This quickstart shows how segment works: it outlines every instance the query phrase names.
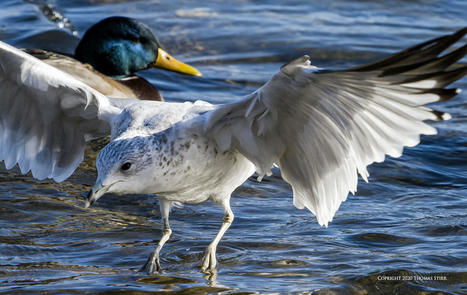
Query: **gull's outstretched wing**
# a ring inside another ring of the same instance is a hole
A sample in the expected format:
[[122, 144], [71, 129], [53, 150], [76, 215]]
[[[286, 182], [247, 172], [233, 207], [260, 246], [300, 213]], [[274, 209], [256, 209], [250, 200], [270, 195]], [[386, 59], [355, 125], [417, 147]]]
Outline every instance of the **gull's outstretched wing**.
[[349, 192], [354, 193], [357, 187], [357, 171], [366, 181], [368, 176], [367, 165], [384, 160], [386, 154], [395, 157], [400, 157], [404, 146], [414, 146], [419, 143], [419, 134], [435, 134], [437, 130], [423, 121], [428, 120], [445, 120], [450, 115], [433, 110], [423, 105], [449, 99], [459, 93], [457, 89], [443, 88], [466, 74], [467, 67], [448, 68], [467, 53], [467, 45], [442, 56], [438, 55], [465, 35], [467, 28], [454, 34], [423, 43], [378, 62], [362, 67], [341, 71], [323, 71], [311, 66], [307, 56], [298, 59], [285, 66], [262, 87], [247, 98], [232, 104], [222, 105], [205, 115], [204, 128], [206, 135], [216, 141], [221, 150], [236, 149], [255, 164], [260, 177], [269, 173], [274, 162], [280, 167], [283, 178], [293, 186], [294, 205], [299, 208], [308, 207], [316, 216], [320, 225], [328, 225], [341, 203], [345, 200]]
[[0, 42], [0, 161], [4, 160], [7, 170], [18, 164], [22, 173], [32, 171], [33, 176], [39, 179], [52, 178], [57, 181], [62, 181], [71, 175], [84, 157], [85, 140], [110, 134], [113, 118], [119, 114], [121, 110], [113, 106], [106, 97], [67, 74], [7, 44]]

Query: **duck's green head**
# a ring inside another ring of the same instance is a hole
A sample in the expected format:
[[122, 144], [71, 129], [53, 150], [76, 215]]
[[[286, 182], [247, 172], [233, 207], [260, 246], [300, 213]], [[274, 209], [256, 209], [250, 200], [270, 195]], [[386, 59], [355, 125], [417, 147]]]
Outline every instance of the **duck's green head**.
[[150, 67], [155, 67], [186, 74], [192, 75], [201, 76], [200, 72], [194, 68], [178, 61], [163, 50], [150, 28], [138, 21], [127, 17], [110, 17], [99, 22], [88, 29], [75, 51], [75, 56], [79, 61], [92, 65], [95, 69], [104, 74], [115, 77], [121, 77], [128, 76], [140, 70], [146, 69]]

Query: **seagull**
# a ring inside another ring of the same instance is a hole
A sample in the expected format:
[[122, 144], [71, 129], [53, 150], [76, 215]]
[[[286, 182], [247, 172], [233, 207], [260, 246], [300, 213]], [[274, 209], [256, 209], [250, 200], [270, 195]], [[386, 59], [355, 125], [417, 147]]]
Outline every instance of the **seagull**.
[[467, 53], [467, 45], [443, 53], [466, 34], [466, 29], [425, 42], [373, 63], [345, 70], [325, 70], [311, 65], [308, 55], [301, 57], [283, 66], [258, 90], [232, 103], [216, 105], [201, 101], [179, 103], [109, 98], [69, 75], [5, 43], [0, 43], [0, 157], [8, 170], [18, 165], [23, 174], [29, 172], [37, 179], [51, 178], [58, 182], [68, 178], [83, 159], [86, 141], [110, 135], [112, 140], [100, 151], [96, 161], [98, 177], [88, 195], [85, 207], [90, 206], [105, 194], [155, 194], [159, 201], [163, 227], [163, 236], [141, 270], [151, 273], [161, 272], [159, 254], [172, 232], [169, 222], [169, 210], [178, 203], [195, 204], [210, 200], [222, 207], [225, 213], [220, 230], [207, 248], [200, 266], [202, 272], [213, 273], [217, 268], [216, 247], [235, 218], [229, 203], [233, 191], [256, 172], [259, 180], [271, 173], [271, 167], [279, 166], [283, 179], [291, 185], [293, 192], [293, 203], [298, 209], [308, 208], [321, 226], [327, 226], [343, 201], [357, 190], [358, 175], [368, 182], [367, 166], [374, 162], [383, 162], [386, 155], [400, 157], [404, 146], [412, 147], [419, 143], [421, 134], [436, 135], [436, 129], [425, 122], [447, 120], [451, 116], [424, 105], [450, 99], [459, 93], [459, 89], [445, 87], [466, 75], [467, 66], [454, 66]]

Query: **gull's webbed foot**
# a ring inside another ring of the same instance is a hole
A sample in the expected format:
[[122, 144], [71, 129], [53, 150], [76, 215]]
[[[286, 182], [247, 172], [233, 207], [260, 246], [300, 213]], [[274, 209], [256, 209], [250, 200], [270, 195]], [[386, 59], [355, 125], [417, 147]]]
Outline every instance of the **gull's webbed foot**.
[[207, 273], [215, 272], [217, 264], [216, 253], [216, 249], [214, 248], [210, 245], [206, 250], [205, 254], [201, 262], [200, 267], [202, 272]]
[[148, 274], [155, 274], [161, 272], [160, 262], [159, 255], [159, 251], [156, 250], [151, 253], [151, 254], [144, 265], [140, 270], [141, 272], [145, 272]]

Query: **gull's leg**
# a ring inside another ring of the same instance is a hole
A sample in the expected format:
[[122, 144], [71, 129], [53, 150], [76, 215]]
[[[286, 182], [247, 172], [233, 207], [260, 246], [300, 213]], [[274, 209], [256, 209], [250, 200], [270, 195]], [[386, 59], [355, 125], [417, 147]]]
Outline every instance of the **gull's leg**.
[[230, 207], [230, 200], [228, 199], [222, 203], [222, 207], [224, 208], [225, 212], [225, 216], [224, 216], [222, 225], [218, 233], [214, 239], [207, 248], [204, 256], [200, 265], [202, 272], [212, 272], [215, 270], [217, 262], [216, 258], [216, 254], [217, 246], [219, 242], [225, 233], [232, 223], [234, 219], [234, 215]]
[[144, 266], [139, 271], [144, 271], [150, 274], [156, 273], [161, 271], [159, 256], [160, 251], [164, 245], [166, 241], [170, 238], [172, 231], [169, 224], [169, 215], [170, 209], [172, 202], [163, 200], [160, 199], [160, 207], [162, 218], [164, 229], [163, 234], [155, 250], [152, 252]]

